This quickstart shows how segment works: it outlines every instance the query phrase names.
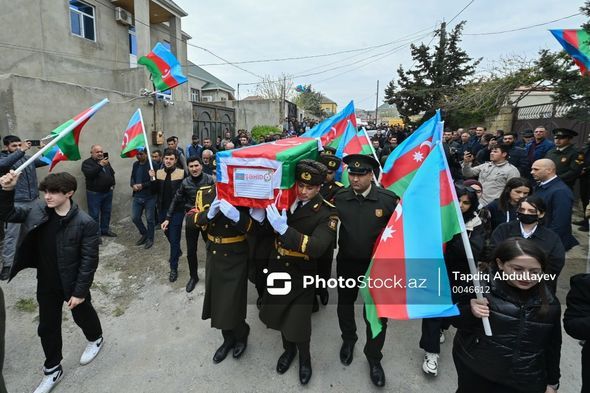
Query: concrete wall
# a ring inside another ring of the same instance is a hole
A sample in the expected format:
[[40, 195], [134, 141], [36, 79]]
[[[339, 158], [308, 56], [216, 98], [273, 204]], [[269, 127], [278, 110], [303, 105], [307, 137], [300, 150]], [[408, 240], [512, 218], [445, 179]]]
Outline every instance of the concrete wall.
[[[111, 163], [116, 172], [117, 185], [115, 191], [113, 207], [113, 219], [117, 220], [130, 216], [131, 196], [129, 180], [133, 159], [119, 158], [123, 133], [132, 114], [138, 108], [142, 109], [146, 130], [150, 139], [153, 126], [153, 106], [148, 105], [146, 98], [129, 101], [134, 97], [106, 90], [72, 84], [47, 81], [42, 79], [10, 75], [0, 75], [0, 135], [14, 134], [27, 139], [39, 139], [49, 134], [51, 130], [105, 97], [112, 101], [98, 112], [86, 125], [80, 136], [80, 149], [82, 160], [88, 158], [91, 144], [101, 144], [106, 152], [110, 153]], [[157, 108], [157, 128], [164, 131], [164, 138], [173, 134], [180, 138], [181, 145], [187, 145], [192, 133], [192, 105], [187, 102], [177, 102], [172, 106], [165, 107], [159, 102]], [[81, 161], [59, 163], [53, 171], [66, 171], [72, 173], [79, 181], [79, 190], [73, 198], [86, 209], [84, 178], [80, 171]], [[47, 168], [40, 168], [38, 172], [39, 178], [43, 178], [47, 173]], [[151, 145], [151, 149], [164, 147]]]
[[[234, 108], [236, 112], [236, 128], [239, 129], [251, 130], [255, 125], [269, 125], [273, 126], [282, 125], [282, 122], [280, 118], [280, 100], [257, 100], [225, 101], [215, 102], [216, 105], [222, 105], [230, 108]], [[284, 106], [283, 113], [288, 113], [288, 103], [285, 101]]]
[[512, 130], [513, 116], [513, 111], [514, 109], [510, 106], [506, 106], [501, 108], [500, 109], [499, 114], [492, 118], [486, 119], [486, 122], [488, 131], [493, 132], [498, 129], [501, 129], [505, 131], [509, 131]]

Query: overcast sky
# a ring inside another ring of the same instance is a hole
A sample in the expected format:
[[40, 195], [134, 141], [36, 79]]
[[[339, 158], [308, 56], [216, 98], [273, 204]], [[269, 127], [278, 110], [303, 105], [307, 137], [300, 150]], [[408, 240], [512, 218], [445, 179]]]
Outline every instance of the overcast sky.
[[[378, 48], [310, 59], [248, 64], [239, 66], [257, 75], [269, 75], [274, 78], [284, 73], [294, 75], [293, 84], [309, 84], [338, 103], [340, 109], [353, 98], [356, 108], [374, 109], [376, 84], [380, 80], [379, 101], [383, 99], [385, 85], [393, 78], [400, 63], [407, 68], [412, 65], [408, 43], [412, 38], [416, 44], [430, 42], [433, 28], [442, 21], [448, 22], [468, 4], [471, 0], [422, 0], [418, 1], [382, 0], [308, 0], [288, 1], [266, 0], [174, 0], [190, 15], [182, 19], [182, 29], [193, 37], [189, 42], [188, 59], [199, 65], [223, 62], [206, 52], [189, 44], [203, 47], [231, 62], [277, 58], [311, 56], [388, 44]], [[494, 35], [470, 35], [466, 34], [495, 32], [525, 27], [550, 21], [577, 13], [584, 0], [498, 0], [494, 1], [476, 0], [450, 24], [450, 28], [462, 19], [466, 21], [462, 46], [472, 58], [483, 57], [482, 68], [489, 67], [489, 63], [504, 56], [518, 55], [535, 58], [540, 48], [559, 49], [559, 45], [549, 32], [550, 28], [578, 28], [586, 19], [581, 15], [553, 23], [520, 31]], [[240, 98], [254, 94], [255, 86], [243, 85], [260, 80], [256, 76], [226, 64], [202, 67], [236, 89], [240, 83]], [[317, 75], [297, 76], [325, 71]]]

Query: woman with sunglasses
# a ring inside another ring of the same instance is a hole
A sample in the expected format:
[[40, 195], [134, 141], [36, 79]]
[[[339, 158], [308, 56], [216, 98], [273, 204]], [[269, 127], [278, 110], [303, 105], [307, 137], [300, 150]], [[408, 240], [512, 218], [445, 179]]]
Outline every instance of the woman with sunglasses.
[[565, 250], [559, 236], [543, 225], [543, 218], [546, 212], [546, 207], [544, 201], [539, 196], [532, 195], [523, 199], [518, 203], [517, 214], [517, 220], [502, 224], [497, 227], [492, 234], [491, 241], [492, 246], [494, 247], [509, 238], [517, 237], [529, 239], [543, 250], [548, 257], [548, 264], [546, 272], [551, 273], [556, 275], [553, 281], [548, 283], [551, 289], [555, 292], [557, 279], [565, 263]]
[[516, 220], [517, 216], [517, 209], [519, 201], [531, 194], [532, 190], [530, 183], [527, 179], [520, 177], [509, 179], [499, 198], [493, 201], [486, 206], [490, 212], [491, 216], [491, 222], [492, 230], [498, 227], [500, 224]]

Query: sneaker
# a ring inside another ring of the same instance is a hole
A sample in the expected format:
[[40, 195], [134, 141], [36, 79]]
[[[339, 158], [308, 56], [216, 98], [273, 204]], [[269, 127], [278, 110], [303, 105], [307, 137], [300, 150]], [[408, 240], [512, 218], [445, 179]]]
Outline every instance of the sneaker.
[[63, 369], [61, 365], [58, 365], [51, 370], [43, 369], [44, 375], [42, 380], [33, 393], [47, 393], [51, 391], [63, 378]]
[[446, 339], [445, 336], [444, 331], [441, 330], [440, 332], [439, 341], [440, 344], [444, 343]]
[[85, 365], [91, 362], [98, 354], [102, 348], [104, 341], [102, 337], [97, 340], [88, 343], [80, 359], [80, 364]]
[[437, 376], [438, 372], [438, 362], [439, 354], [432, 353], [426, 352], [424, 357], [424, 361], [422, 367], [423, 371], [427, 374], [434, 375], [432, 376]]

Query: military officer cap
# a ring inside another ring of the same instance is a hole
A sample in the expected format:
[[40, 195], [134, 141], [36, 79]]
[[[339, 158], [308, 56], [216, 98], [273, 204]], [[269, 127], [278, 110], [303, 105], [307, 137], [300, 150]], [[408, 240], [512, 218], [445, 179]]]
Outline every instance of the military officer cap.
[[579, 134], [575, 131], [570, 129], [564, 128], [557, 128], [552, 131], [554, 135], [554, 137], [559, 138], [572, 138], [578, 135]]
[[306, 184], [313, 185], [321, 185], [324, 183], [328, 170], [326, 166], [320, 162], [307, 159], [305, 159], [298, 162], [296, 166], [296, 180]]
[[334, 155], [328, 154], [321, 154], [318, 160], [320, 162], [326, 166], [329, 171], [335, 171], [339, 168], [341, 163], [341, 159], [338, 157]]
[[335, 155], [336, 151], [336, 149], [332, 147], [328, 146], [324, 146], [323, 149], [324, 149], [322, 153], [324, 155]]
[[529, 138], [534, 136], [534, 134], [533, 130], [529, 129], [522, 131], [522, 137], [524, 137]]
[[348, 165], [348, 173], [362, 175], [369, 173], [375, 169], [379, 168], [379, 164], [372, 156], [361, 154], [351, 154], [343, 158], [343, 162]]

